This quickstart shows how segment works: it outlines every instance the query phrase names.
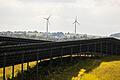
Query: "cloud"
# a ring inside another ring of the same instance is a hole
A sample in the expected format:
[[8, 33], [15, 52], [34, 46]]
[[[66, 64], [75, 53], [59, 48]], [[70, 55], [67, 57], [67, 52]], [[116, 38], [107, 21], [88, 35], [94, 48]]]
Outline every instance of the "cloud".
[[[46, 17], [51, 14], [52, 15], [50, 20], [51, 24], [50, 27], [50, 31], [57, 31], [70, 32], [74, 32], [74, 25], [72, 24], [74, 20], [75, 16], [78, 16], [78, 19], [81, 24], [81, 25], [77, 27], [78, 29], [77, 31], [80, 33], [99, 34], [107, 34], [115, 32], [119, 30], [120, 30], [120, 14], [120, 8], [119, 3], [120, 5], [120, 0], [11, 0], [0, 0], [0, 26], [2, 26], [3, 25], [7, 27], [0, 27], [0, 30], [34, 30], [45, 31], [45, 22], [42, 18], [42, 17]], [[13, 26], [11, 27], [9, 29], [9, 26]], [[27, 27], [24, 27], [25, 26]]]

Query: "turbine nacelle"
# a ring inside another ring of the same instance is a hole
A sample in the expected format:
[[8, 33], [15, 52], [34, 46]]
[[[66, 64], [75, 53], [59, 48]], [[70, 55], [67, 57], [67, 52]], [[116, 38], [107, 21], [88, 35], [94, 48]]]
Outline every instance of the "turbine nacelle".
[[78, 23], [80, 26], [80, 24], [77, 19], [77, 15], [76, 18], [74, 22], [73, 23], [73, 24]]
[[45, 19], [49, 21], [49, 20], [51, 16], [50, 14], [49, 17], [45, 18], [44, 16], [43, 19]]

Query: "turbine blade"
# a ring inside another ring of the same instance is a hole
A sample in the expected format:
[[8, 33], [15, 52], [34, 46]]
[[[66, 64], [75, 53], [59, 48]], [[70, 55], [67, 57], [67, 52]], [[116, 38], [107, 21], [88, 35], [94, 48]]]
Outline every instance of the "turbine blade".
[[73, 24], [77, 23], [75, 22], [77, 21], [73, 22]]
[[78, 21], [77, 23], [80, 25], [80, 23]]
[[48, 19], [52, 16], [50, 15], [49, 15]]
[[47, 18], [43, 17], [42, 18], [47, 20]]

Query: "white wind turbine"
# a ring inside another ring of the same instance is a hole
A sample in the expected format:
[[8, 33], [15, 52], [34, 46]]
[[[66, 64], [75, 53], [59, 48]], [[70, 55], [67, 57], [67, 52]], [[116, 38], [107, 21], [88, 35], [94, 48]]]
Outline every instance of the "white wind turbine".
[[50, 14], [49, 17], [45, 18], [44, 17], [42, 18], [46, 20], [46, 30], [47, 36], [46, 40], [48, 40], [48, 28], [50, 23], [49, 20], [51, 16]]
[[48, 29], [50, 22], [49, 20], [51, 16], [50, 14], [49, 17], [45, 18], [43, 17], [46, 21], [46, 31], [48, 34]]
[[78, 23], [80, 26], [80, 24], [77, 20], [77, 15], [76, 18], [73, 24], [75, 24], [75, 33], [76, 35], [77, 28], [76, 27]]

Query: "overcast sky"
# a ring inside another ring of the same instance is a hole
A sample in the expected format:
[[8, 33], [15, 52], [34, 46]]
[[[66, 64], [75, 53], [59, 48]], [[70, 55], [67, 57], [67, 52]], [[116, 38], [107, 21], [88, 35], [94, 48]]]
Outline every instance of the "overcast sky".
[[45, 32], [46, 30], [46, 21], [41, 17], [49, 17], [47, 16], [51, 15], [50, 21], [50, 25], [49, 30], [51, 32], [74, 32], [74, 26], [72, 23], [74, 22], [75, 16], [78, 16], [78, 20], [80, 23], [80, 25], [77, 25], [77, 33], [89, 34], [98, 35], [108, 35], [112, 33], [120, 32], [120, 0], [0, 0], [0, 31], [8, 31], [6, 30], [13, 31], [17, 30], [23, 31], [27, 30], [28, 31], [32, 31], [36, 30], [40, 32]]

